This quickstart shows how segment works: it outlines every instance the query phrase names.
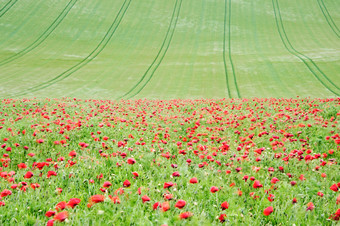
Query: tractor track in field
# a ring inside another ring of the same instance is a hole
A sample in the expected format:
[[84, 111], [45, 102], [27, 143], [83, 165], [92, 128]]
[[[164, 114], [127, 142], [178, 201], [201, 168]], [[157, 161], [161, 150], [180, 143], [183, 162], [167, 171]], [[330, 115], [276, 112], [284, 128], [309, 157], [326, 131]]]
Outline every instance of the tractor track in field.
[[322, 85], [335, 95], [340, 96], [339, 92], [335, 91], [326, 84], [320, 77], [317, 72], [323, 76], [326, 80], [338, 90], [340, 90], [340, 88], [329, 79], [324, 72], [322, 72], [320, 68], [316, 65], [314, 61], [310, 58], [296, 50], [290, 42], [285, 30], [282, 19], [278, 2], [278, 0], [272, 0], [274, 13], [275, 18], [278, 32], [280, 36], [281, 40], [285, 47], [290, 53], [298, 58], [306, 65], [309, 70]]
[[104, 49], [108, 43], [119, 26], [129, 7], [132, 0], [125, 0], [123, 4], [117, 14], [109, 29], [108, 30], [105, 35], [93, 51], [86, 57], [81, 61], [52, 79], [30, 88], [23, 92], [19, 92], [15, 94], [12, 95], [16, 97], [24, 95], [44, 89], [54, 84], [63, 80], [71, 75], [89, 63], [99, 55]]
[[233, 76], [234, 85], [236, 89], [237, 95], [238, 98], [242, 98], [241, 97], [237, 83], [237, 82], [234, 65], [232, 60], [231, 49], [231, 0], [225, 0], [225, 6], [224, 25], [224, 32], [223, 51], [223, 57], [225, 73], [227, 89], [228, 97], [232, 99], [232, 96], [230, 90], [230, 84], [228, 72], [226, 57], [226, 27], [228, 23], [228, 56]]
[[[4, 15], [10, 10], [8, 9], [11, 9], [13, 5], [16, 5], [14, 4], [18, 1], [16, 0], [10, 0], [9, 2], [5, 4], [5, 6], [0, 9], [0, 18]], [[9, 7], [6, 6], [10, 5], [9, 6]], [[11, 5], [9, 4], [12, 3]]]
[[340, 31], [338, 27], [337, 27], [328, 10], [323, 0], [317, 0], [319, 7], [325, 18], [328, 24], [336, 35], [337, 35], [338, 38], [340, 38]]
[[[138, 91], [127, 98], [131, 98], [139, 94], [152, 78], [155, 72], [161, 63], [167, 52], [171, 43], [173, 35], [174, 35], [179, 15], [182, 3], [182, 0], [176, 0], [170, 23], [165, 37], [163, 41], [162, 45], [155, 58], [151, 64], [141, 78], [128, 92], [121, 96], [117, 98], [117, 100], [125, 97], [132, 93], [137, 87], [137, 86], [141, 84], [149, 72], [150, 71], [152, 71], [151, 74], [144, 84], [140, 87]], [[160, 59], [158, 63], [156, 64], [156, 61], [160, 56]], [[165, 49], [162, 55], [161, 54], [164, 48], [165, 46]], [[152, 67], [157, 64], [153, 70], [152, 70]], [[176, 11], [177, 11], [177, 15], [176, 16]], [[179, 4], [177, 3], [180, 2]], [[173, 24], [174, 21], [174, 26]]]
[[19, 52], [4, 60], [0, 62], [0, 66], [4, 65], [13, 61], [23, 56], [33, 50], [37, 47], [49, 37], [51, 33], [55, 30], [64, 19], [73, 7], [76, 4], [77, 0], [70, 0], [69, 2], [63, 10], [48, 28], [32, 43], [28, 46]]

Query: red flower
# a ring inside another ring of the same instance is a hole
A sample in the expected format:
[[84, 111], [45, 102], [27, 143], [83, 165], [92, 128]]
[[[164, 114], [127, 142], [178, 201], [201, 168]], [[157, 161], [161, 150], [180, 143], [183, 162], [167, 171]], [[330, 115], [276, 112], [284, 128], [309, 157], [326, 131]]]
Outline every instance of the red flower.
[[125, 180], [123, 183], [123, 187], [130, 187], [131, 183], [130, 184], [129, 180]]
[[271, 183], [273, 184], [277, 184], [275, 183], [279, 182], [279, 179], [278, 179], [275, 177], [271, 179]]
[[95, 203], [104, 202], [105, 198], [105, 196], [103, 195], [94, 195], [90, 198], [90, 202], [93, 203]]
[[198, 183], [198, 181], [196, 177], [192, 178], [191, 178], [189, 182], [189, 183], [194, 184]]
[[77, 154], [74, 150], [70, 152], [69, 153], [68, 155], [72, 158], [76, 157]]
[[155, 210], [159, 208], [161, 208], [161, 206], [162, 206], [160, 202], [156, 202], [153, 206], [153, 210]]
[[107, 182], [104, 182], [103, 187], [107, 188], [113, 185], [112, 184], [112, 183], [108, 182], [110, 181], [105, 181]]
[[179, 201], [175, 204], [175, 208], [176, 207], [180, 209], [182, 209], [186, 204], [187, 203], [183, 200], [177, 200]]
[[259, 182], [261, 181], [255, 180], [253, 186], [253, 188], [260, 188], [264, 186]]
[[3, 206], [5, 206], [5, 203], [1, 201], [0, 202], [0, 207]]
[[175, 184], [171, 182], [165, 182], [163, 188], [165, 189], [173, 186]]
[[8, 190], [9, 189], [5, 189], [1, 192], [0, 196], [3, 197], [5, 197], [11, 195], [12, 195], [12, 191]]
[[50, 178], [52, 176], [57, 176], [57, 173], [54, 171], [48, 171], [47, 176], [47, 178]]
[[338, 188], [337, 184], [332, 184], [334, 185], [331, 185], [330, 189], [335, 192], [339, 191], [338, 190]]
[[221, 205], [221, 209], [224, 210], [229, 208], [229, 203], [225, 201], [225, 203], [224, 201]]
[[61, 201], [63, 202], [60, 202], [57, 204], [55, 209], [58, 211], [60, 211], [66, 208], [67, 204], [65, 201]]
[[54, 216], [56, 213], [55, 211], [50, 210], [46, 212], [45, 216], [48, 217]]
[[297, 203], [297, 199], [294, 197], [292, 201], [293, 204]]
[[263, 213], [265, 216], [269, 216], [273, 211], [273, 207], [271, 206], [267, 207], [266, 209], [264, 209]]
[[118, 196], [113, 196], [109, 195], [109, 197], [113, 202], [115, 204], [120, 204], [120, 200]]
[[214, 193], [220, 190], [215, 186], [212, 186], [210, 189], [211, 194], [212, 193]]
[[64, 212], [61, 212], [57, 214], [54, 216], [54, 220], [61, 222], [65, 221], [66, 220], [68, 216], [68, 212], [66, 211], [62, 211]]
[[18, 168], [21, 169], [26, 169], [27, 167], [28, 166], [24, 163], [20, 163], [19, 165], [18, 163]]
[[178, 171], [175, 172], [171, 175], [174, 177], [179, 177], [180, 175]]
[[335, 213], [330, 216], [329, 219], [336, 220], [334, 221], [339, 221], [340, 219], [340, 209], [338, 209]]
[[314, 204], [311, 202], [310, 201], [307, 205], [307, 207], [306, 211], [310, 210], [311, 211], [315, 208]]
[[127, 161], [127, 163], [132, 165], [136, 163], [136, 160], [133, 158], [128, 158]]
[[185, 213], [181, 213], [179, 216], [180, 219], [186, 219], [190, 217], [191, 215], [192, 217], [192, 213], [188, 212], [183, 212]]
[[29, 178], [33, 177], [33, 173], [30, 171], [28, 171], [24, 176], [25, 179], [29, 179]]
[[324, 195], [322, 192], [318, 192], [317, 195], [321, 197], [325, 196]]
[[170, 209], [170, 205], [169, 202], [163, 202], [162, 204], [162, 208], [161, 206], [163, 212], [165, 212], [169, 210]]
[[136, 172], [132, 172], [132, 173], [135, 178], [140, 176], [139, 175], [137, 172]]
[[54, 224], [54, 219], [50, 220], [49, 220], [46, 225], [47, 226], [53, 226]]
[[73, 208], [78, 205], [81, 201], [79, 198], [71, 198], [67, 204], [67, 207], [69, 207]]
[[143, 203], [148, 202], [151, 200], [147, 195], [143, 195], [145, 196], [142, 196], [142, 199]]
[[225, 220], [227, 216], [225, 215], [227, 214], [221, 214], [218, 219], [219, 219], [222, 224]]

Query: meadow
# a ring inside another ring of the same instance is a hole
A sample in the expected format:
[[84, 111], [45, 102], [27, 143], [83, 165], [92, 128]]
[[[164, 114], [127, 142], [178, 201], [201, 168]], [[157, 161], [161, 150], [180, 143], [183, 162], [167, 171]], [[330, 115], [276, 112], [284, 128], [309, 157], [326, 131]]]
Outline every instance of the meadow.
[[0, 225], [274, 225], [338, 225], [340, 218], [340, 128], [339, 124], [340, 112], [340, 5], [337, 0], [141, 0], [0, 0]]
[[1, 151], [0, 184], [1, 199], [0, 225], [50, 225], [62, 222], [75, 225], [217, 225], [223, 222], [234, 225], [336, 225], [340, 217], [340, 169], [339, 164], [340, 150], [339, 111], [340, 99], [268, 99], [174, 100], [168, 101], [134, 100], [118, 101], [67, 99], [41, 99], [5, 100], [1, 102], [0, 122]]

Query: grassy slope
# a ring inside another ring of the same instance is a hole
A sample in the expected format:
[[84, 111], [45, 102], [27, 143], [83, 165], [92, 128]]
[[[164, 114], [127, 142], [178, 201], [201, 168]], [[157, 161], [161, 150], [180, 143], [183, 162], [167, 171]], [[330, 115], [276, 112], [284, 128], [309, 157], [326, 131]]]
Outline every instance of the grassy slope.
[[[210, 0], [187, 1], [175, 0], [163, 2], [153, 0], [139, 1], [132, 0], [108, 1], [49, 1], [17, 1], [0, 19], [0, 96], [5, 97], [31, 96], [50, 97], [71, 96], [93, 98], [194, 98], [252, 97], [293, 97], [297, 96], [328, 97], [339, 94], [340, 46], [337, 27], [340, 23], [339, 5], [333, 0], [303, 1], [240, 1], [228, 0], [224, 1]], [[1, 0], [0, 9], [9, 2]]]

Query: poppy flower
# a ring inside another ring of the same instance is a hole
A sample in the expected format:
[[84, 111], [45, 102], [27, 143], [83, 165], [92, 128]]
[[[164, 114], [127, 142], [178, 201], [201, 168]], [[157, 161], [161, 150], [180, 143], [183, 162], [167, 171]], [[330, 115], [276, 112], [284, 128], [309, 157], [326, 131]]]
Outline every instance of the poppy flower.
[[297, 199], [294, 197], [292, 201], [293, 204], [297, 203]]
[[112, 183], [111, 183], [108, 181], [107, 181], [103, 183], [103, 187], [106, 188], [110, 187], [111, 185], [112, 187]]
[[170, 205], [169, 202], [163, 202], [161, 208], [163, 212], [165, 212], [169, 210], [170, 209]]
[[156, 202], [153, 206], [153, 210], [155, 210], [159, 208], [161, 208], [161, 206], [162, 206], [160, 202]]
[[5, 197], [11, 195], [12, 195], [12, 191], [5, 189], [1, 192], [0, 196], [3, 197]]
[[73, 158], [77, 156], [77, 154], [74, 150], [70, 152], [69, 153], [68, 155], [72, 158]]
[[338, 209], [335, 213], [330, 216], [329, 219], [336, 220], [334, 221], [339, 221], [340, 219], [340, 209]]
[[179, 177], [180, 175], [178, 171], [175, 172], [171, 175], [174, 177]]
[[224, 210], [229, 208], [229, 203], [225, 201], [225, 203], [224, 201], [221, 205], [221, 209]]
[[0, 201], [0, 207], [3, 206], [5, 206], [5, 202]]
[[277, 184], [275, 183], [279, 182], [279, 179], [278, 179], [275, 177], [271, 179], [271, 183], [273, 184]]
[[113, 196], [109, 195], [109, 197], [114, 204], [120, 204], [120, 200], [118, 196]]
[[26, 169], [27, 167], [28, 166], [24, 163], [20, 163], [19, 165], [18, 163], [18, 168], [21, 169]]
[[181, 213], [179, 216], [180, 219], [186, 219], [192, 216], [192, 213], [190, 212], [183, 212], [185, 213]]
[[265, 216], [269, 216], [273, 211], [273, 207], [272, 206], [268, 206], [270, 207], [265, 208], [263, 212], [263, 213]]
[[306, 211], [309, 211], [307, 210], [311, 211], [315, 208], [314, 204], [311, 202], [310, 201], [307, 205], [307, 207]]
[[215, 186], [212, 186], [210, 189], [211, 194], [212, 193], [214, 193], [220, 190]]
[[127, 161], [128, 164], [132, 165], [136, 163], [136, 160], [133, 158], [128, 158]]
[[340, 195], [339, 195], [336, 200], [336, 204], [339, 205], [340, 203]]
[[132, 173], [135, 178], [139, 177], [139, 174], [136, 172], [132, 172]]
[[191, 178], [189, 182], [189, 183], [194, 184], [198, 183], [198, 181], [196, 177], [192, 178]]
[[68, 217], [68, 212], [66, 211], [62, 211], [64, 212], [61, 212], [55, 215], [53, 219], [57, 221], [61, 222], [65, 221]]
[[30, 171], [28, 171], [24, 176], [25, 179], [28, 179], [34, 176], [32, 172]]
[[81, 201], [79, 198], [71, 198], [67, 204], [67, 207], [69, 207], [73, 208], [78, 205]]
[[50, 210], [46, 212], [45, 216], [48, 217], [54, 216], [56, 213], [55, 211]]
[[225, 222], [227, 216], [225, 215], [227, 214], [221, 214], [218, 219], [219, 219], [221, 223]]
[[324, 195], [322, 192], [318, 192], [317, 195], [321, 197], [325, 196]]
[[55, 209], [58, 211], [64, 210], [66, 208], [67, 204], [65, 201], [61, 201], [63, 202], [59, 202], [56, 206]]
[[253, 184], [253, 188], [260, 188], [264, 186], [259, 182], [261, 181], [255, 180]]
[[165, 200], [172, 200], [173, 199], [173, 195], [171, 194], [164, 194], [164, 196], [163, 196]]
[[295, 181], [291, 181], [290, 184], [291, 182], [291, 186], [295, 186], [297, 182]]
[[46, 225], [47, 226], [53, 226], [54, 224], [54, 219], [50, 220], [49, 220]]
[[183, 200], [178, 200], [176, 204], [175, 205], [176, 208], [182, 209], [186, 204], [187, 203]]
[[165, 182], [163, 188], [165, 189], [173, 186], [175, 184], [171, 182]]
[[104, 202], [105, 198], [105, 196], [103, 195], [93, 195], [92, 197], [91, 195], [90, 201], [91, 203], [95, 203]]
[[56, 188], [56, 192], [59, 194], [63, 193], [62, 192], [62, 188]]
[[123, 187], [130, 187], [131, 183], [130, 184], [129, 180], [125, 180], [123, 183]]
[[330, 189], [335, 192], [339, 191], [338, 190], [338, 188], [337, 184], [332, 184], [334, 185], [331, 185]]
[[50, 178], [52, 176], [57, 176], [57, 173], [54, 171], [48, 171], [47, 176], [47, 178]]
[[142, 199], [143, 203], [151, 201], [151, 200], [147, 195], [143, 195], [145, 196], [142, 196]]

